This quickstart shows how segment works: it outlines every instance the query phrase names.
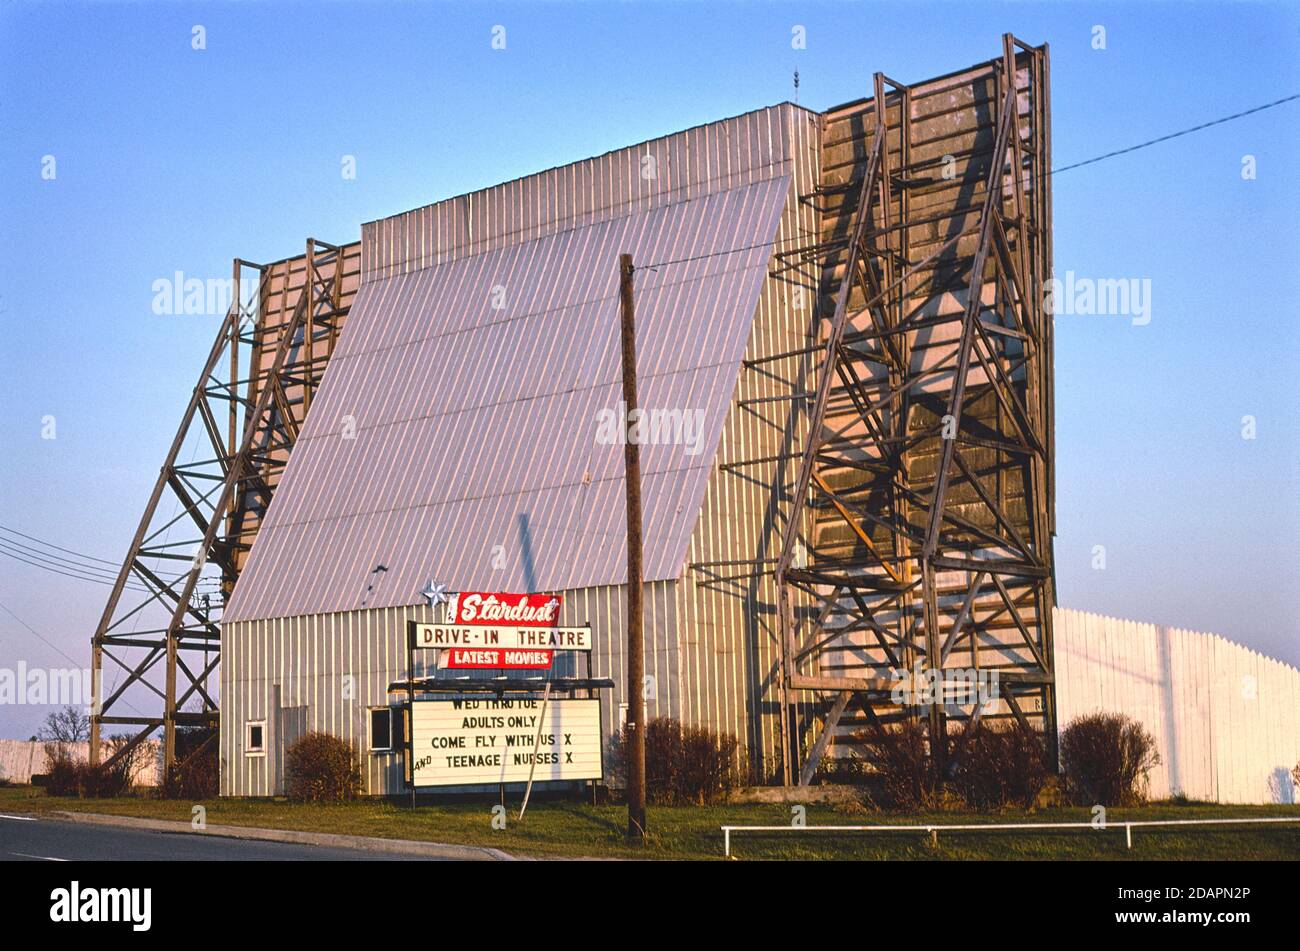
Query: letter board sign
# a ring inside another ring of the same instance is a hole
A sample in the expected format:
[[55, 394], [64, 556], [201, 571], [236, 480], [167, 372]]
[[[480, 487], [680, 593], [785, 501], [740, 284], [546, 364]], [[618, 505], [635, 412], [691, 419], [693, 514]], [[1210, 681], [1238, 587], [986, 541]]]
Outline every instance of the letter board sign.
[[532, 770], [534, 782], [603, 779], [600, 699], [549, 699], [543, 712], [543, 699], [491, 699], [416, 700], [412, 706], [412, 785], [416, 787], [468, 785], [527, 782]]

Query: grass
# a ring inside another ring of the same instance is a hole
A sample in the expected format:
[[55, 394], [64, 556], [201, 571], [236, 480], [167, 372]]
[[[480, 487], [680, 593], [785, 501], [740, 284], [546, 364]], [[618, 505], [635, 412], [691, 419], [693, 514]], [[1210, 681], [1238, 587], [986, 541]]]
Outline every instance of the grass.
[[[567, 856], [669, 859], [718, 859], [722, 857], [721, 825], [786, 825], [792, 816], [789, 805], [765, 804], [649, 808], [650, 840], [645, 847], [629, 846], [623, 839], [627, 811], [619, 805], [595, 806], [563, 801], [533, 802], [523, 822], [516, 819], [518, 803], [508, 805], [507, 829], [493, 830], [490, 804], [452, 803], [415, 808], [370, 799], [338, 805], [302, 805], [273, 800], [215, 799], [203, 803], [209, 825], [236, 825], [489, 846], [524, 856], [554, 857]], [[967, 832], [942, 834], [935, 849], [923, 833], [748, 833], [733, 838], [733, 851], [742, 859], [970, 860], [974, 859], [1103, 860], [1300, 859], [1300, 825], [1175, 829], [1135, 829], [1133, 851], [1126, 850], [1123, 831], [1061, 830], [1027, 835], [1017, 832]], [[97, 800], [47, 797], [41, 789], [18, 787], [0, 788], [0, 812], [45, 814], [68, 811], [190, 821], [193, 803], [137, 797]], [[807, 805], [807, 825], [1084, 821], [1092, 817], [1087, 808], [1057, 808], [1034, 812], [979, 815], [964, 813], [899, 814], [825, 805]], [[1108, 812], [1111, 825], [1128, 820], [1287, 816], [1300, 818], [1300, 806], [1223, 806], [1211, 804], [1167, 802]]]

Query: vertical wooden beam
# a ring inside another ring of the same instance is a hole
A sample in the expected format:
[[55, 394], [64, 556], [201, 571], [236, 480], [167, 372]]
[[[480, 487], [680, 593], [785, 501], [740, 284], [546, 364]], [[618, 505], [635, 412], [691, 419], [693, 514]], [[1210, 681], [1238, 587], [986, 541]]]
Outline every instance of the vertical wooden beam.
[[315, 253], [316, 241], [312, 238], [308, 238], [306, 244], [305, 267], [305, 291], [307, 295], [307, 306], [304, 325], [304, 356], [303, 413], [304, 419], [310, 408], [315, 382], [314, 345], [314, 317], [316, 305], [314, 286], [316, 278]]
[[232, 307], [235, 317], [230, 326], [229, 348], [230, 372], [229, 379], [231, 398], [229, 405], [229, 415], [227, 449], [227, 454], [232, 457], [238, 448], [237, 438], [238, 426], [238, 402], [233, 398], [237, 393], [237, 385], [239, 370], [239, 337], [242, 320], [241, 276], [242, 268], [241, 262], [237, 257], [232, 264]]
[[780, 725], [779, 739], [780, 745], [782, 786], [791, 786], [793, 775], [792, 752], [793, 727], [791, 713], [789, 679], [792, 673], [794, 633], [793, 608], [789, 587], [784, 578], [784, 569], [778, 564], [775, 577], [778, 603], [778, 662]]
[[[239, 372], [239, 344], [243, 313], [241, 283], [242, 261], [235, 257], [232, 268], [232, 293], [231, 310], [234, 315], [230, 326], [229, 345], [229, 385], [228, 428], [226, 454], [228, 459], [232, 459], [238, 448], [238, 428], [239, 404], [237, 399]], [[233, 537], [236, 529], [235, 516], [237, 505], [237, 496], [232, 496], [226, 514], [226, 535]], [[240, 553], [232, 548], [230, 556], [233, 563], [238, 558]]]

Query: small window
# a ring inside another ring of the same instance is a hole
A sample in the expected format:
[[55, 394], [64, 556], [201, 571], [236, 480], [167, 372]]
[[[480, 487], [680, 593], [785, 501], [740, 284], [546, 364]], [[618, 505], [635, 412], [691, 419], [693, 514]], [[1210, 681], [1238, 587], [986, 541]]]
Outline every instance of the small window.
[[265, 755], [265, 720], [247, 721], [246, 726], [246, 740], [245, 749], [246, 755]]
[[370, 748], [372, 752], [389, 752], [399, 750], [404, 746], [403, 712], [401, 708], [382, 707], [370, 709]]

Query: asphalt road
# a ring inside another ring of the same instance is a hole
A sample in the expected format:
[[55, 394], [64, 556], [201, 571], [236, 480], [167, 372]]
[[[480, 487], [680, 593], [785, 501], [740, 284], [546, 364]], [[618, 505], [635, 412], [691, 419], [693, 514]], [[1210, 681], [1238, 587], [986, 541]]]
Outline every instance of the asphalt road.
[[0, 861], [146, 861], [157, 860], [180, 861], [376, 861], [415, 860], [423, 857], [372, 851], [231, 838], [208, 834], [162, 832], [40, 818], [34, 819], [0, 815]]

